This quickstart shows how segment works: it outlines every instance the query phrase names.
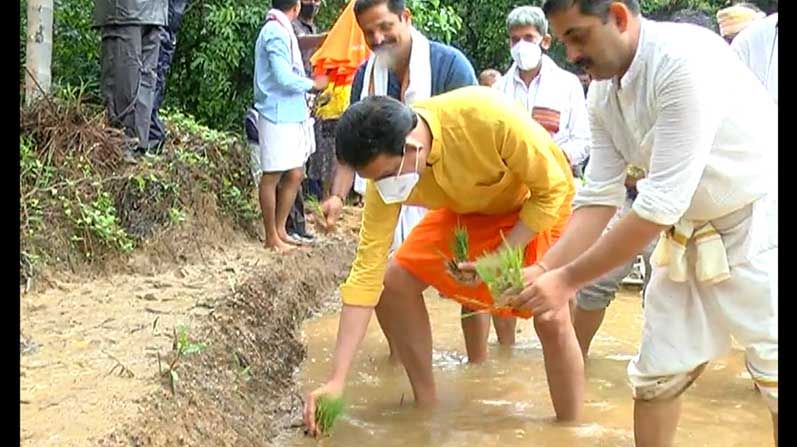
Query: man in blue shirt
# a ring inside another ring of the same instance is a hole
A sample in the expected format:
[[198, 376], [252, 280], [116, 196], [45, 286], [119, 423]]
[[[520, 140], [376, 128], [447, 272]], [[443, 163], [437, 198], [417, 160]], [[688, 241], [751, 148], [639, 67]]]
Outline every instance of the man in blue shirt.
[[286, 221], [304, 174], [304, 164], [313, 148], [314, 142], [306, 96], [308, 92], [319, 91], [327, 85], [327, 79], [323, 77], [313, 80], [306, 76], [298, 41], [291, 22], [299, 14], [300, 0], [272, 0], [272, 9], [268, 12], [266, 22], [259, 35], [255, 47], [254, 98], [257, 115], [258, 145], [253, 153], [253, 173], [258, 184], [260, 202], [265, 230], [265, 247], [279, 251], [288, 250], [296, 242], [286, 233]]

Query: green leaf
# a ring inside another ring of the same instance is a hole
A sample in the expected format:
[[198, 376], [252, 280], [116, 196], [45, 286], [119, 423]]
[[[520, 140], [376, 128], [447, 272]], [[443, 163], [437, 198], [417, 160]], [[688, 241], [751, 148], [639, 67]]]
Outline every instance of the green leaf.
[[345, 401], [341, 398], [331, 398], [325, 395], [321, 395], [316, 402], [316, 423], [321, 433], [328, 433], [334, 425], [338, 418], [344, 413], [345, 407]]

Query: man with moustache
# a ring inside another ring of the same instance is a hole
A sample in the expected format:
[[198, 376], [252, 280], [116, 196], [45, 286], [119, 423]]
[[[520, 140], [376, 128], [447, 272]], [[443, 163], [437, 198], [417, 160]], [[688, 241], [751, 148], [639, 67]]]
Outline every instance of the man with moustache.
[[[778, 288], [777, 169], [777, 107], [761, 84], [720, 36], [694, 25], [650, 21], [642, 18], [638, 0], [547, 0], [543, 6], [554, 33], [565, 44], [568, 60], [585, 68], [594, 78], [588, 98], [592, 138], [591, 157], [586, 174], [586, 183], [576, 194], [573, 217], [563, 235], [538, 264], [525, 270], [527, 288], [511, 301], [514, 308], [529, 310], [537, 315], [560, 311], [578, 289], [635, 257], [646, 245], [660, 236], [653, 258], [654, 267], [645, 298], [643, 331], [638, 355], [629, 363], [628, 373], [634, 396], [634, 429], [637, 447], [673, 446], [681, 408], [680, 396], [699, 376], [708, 362], [729, 353], [732, 337], [745, 349], [746, 367], [771, 413], [777, 446], [778, 406]], [[630, 212], [604, 235], [603, 229], [624, 201], [626, 168], [630, 164], [644, 169], [648, 175], [637, 183], [638, 194]]]

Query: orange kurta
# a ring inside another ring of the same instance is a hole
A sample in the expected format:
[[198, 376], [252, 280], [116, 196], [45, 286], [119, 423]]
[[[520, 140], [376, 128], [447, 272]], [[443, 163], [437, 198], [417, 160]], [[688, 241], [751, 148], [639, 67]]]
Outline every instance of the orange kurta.
[[[396, 262], [419, 279], [433, 287], [442, 295], [457, 301], [470, 310], [484, 310], [496, 315], [528, 318], [532, 316], [531, 312], [505, 308], [493, 308], [493, 299], [486, 285], [482, 283], [476, 287], [463, 285], [450, 276], [446, 270], [446, 264], [453, 256], [451, 248], [452, 236], [457, 225], [462, 225], [467, 229], [469, 236], [469, 259], [474, 259], [494, 251], [503, 243], [502, 234], [508, 234], [519, 219], [519, 213], [515, 212], [501, 215], [458, 214], [446, 209], [430, 210], [410, 233], [395, 255]], [[556, 241], [562, 233], [571, 215], [571, 196], [560, 210], [560, 215], [554, 227], [538, 233], [525, 248], [524, 266], [532, 265], [539, 260]]]

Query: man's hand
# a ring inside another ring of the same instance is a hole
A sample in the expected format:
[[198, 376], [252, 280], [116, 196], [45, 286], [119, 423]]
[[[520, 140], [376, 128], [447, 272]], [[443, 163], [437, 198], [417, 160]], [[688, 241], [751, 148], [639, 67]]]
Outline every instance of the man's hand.
[[[569, 280], [564, 269], [557, 269], [540, 274], [536, 273], [543, 270], [538, 266], [533, 266], [523, 272], [527, 283], [523, 291], [509, 302], [510, 306], [520, 310], [528, 310], [537, 316], [567, 305], [569, 300], [577, 291], [577, 287]], [[534, 267], [537, 272], [528, 272]]]
[[546, 272], [545, 269], [538, 264], [535, 264], [523, 269], [524, 283], [524, 287], [528, 287], [535, 282], [537, 278], [538, 278]]
[[342, 199], [336, 195], [332, 195], [325, 200], [321, 205], [321, 209], [326, 219], [326, 229], [333, 229], [342, 214], [344, 204]]
[[325, 75], [320, 75], [313, 80], [313, 88], [317, 91], [322, 91], [326, 88], [329, 83], [329, 78]]
[[316, 423], [315, 417], [316, 409], [316, 402], [318, 398], [324, 395], [332, 399], [336, 399], [342, 396], [343, 383], [331, 381], [308, 394], [305, 400], [303, 414], [304, 423], [306, 428], [306, 434], [310, 436], [316, 437], [321, 434], [319, 428]]
[[477, 274], [475, 266], [475, 262], [463, 262], [457, 263], [457, 267], [459, 270], [459, 275], [452, 275], [456, 281], [468, 287], [475, 287], [479, 286], [482, 282], [481, 278]]

